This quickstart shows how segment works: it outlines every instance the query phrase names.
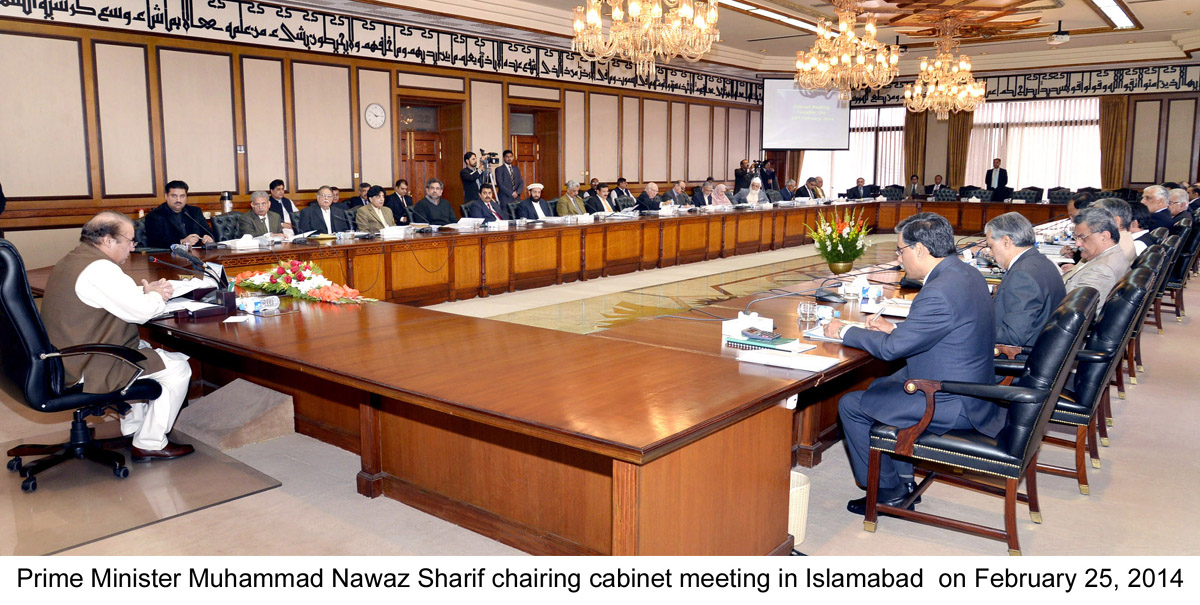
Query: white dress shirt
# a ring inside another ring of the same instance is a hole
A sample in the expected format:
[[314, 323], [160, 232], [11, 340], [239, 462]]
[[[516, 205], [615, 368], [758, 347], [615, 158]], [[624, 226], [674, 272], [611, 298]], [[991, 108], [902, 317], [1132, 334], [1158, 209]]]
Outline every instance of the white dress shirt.
[[75, 285], [75, 292], [81, 302], [96, 309], [104, 309], [120, 319], [132, 324], [142, 324], [163, 313], [165, 309], [165, 302], [161, 296], [154, 292], [147, 292], [139, 285], [115, 263], [110, 260], [100, 259], [90, 264], [80, 273]]
[[333, 233], [331, 221], [331, 210], [324, 208], [321, 209], [322, 217], [326, 226], [326, 233]]

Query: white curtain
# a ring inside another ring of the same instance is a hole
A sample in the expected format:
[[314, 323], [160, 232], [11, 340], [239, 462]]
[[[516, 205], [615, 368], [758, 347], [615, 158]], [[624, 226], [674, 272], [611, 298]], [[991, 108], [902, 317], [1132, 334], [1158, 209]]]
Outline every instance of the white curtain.
[[823, 176], [827, 196], [833, 197], [855, 186], [857, 178], [862, 177], [869, 184], [885, 185], [908, 182], [903, 176], [903, 130], [905, 109], [901, 107], [851, 109], [849, 146], [848, 150], [830, 151], [809, 150], [805, 152], [798, 185], [803, 186], [805, 178]]
[[1085, 98], [1008, 102], [987, 102], [975, 111], [967, 162], [966, 184], [985, 186], [985, 175], [994, 158], [1000, 158], [1008, 173], [1008, 186], [1014, 189], [1033, 186], [1045, 189], [1060, 186], [1072, 189], [1101, 186], [1099, 115], [1099, 98]]

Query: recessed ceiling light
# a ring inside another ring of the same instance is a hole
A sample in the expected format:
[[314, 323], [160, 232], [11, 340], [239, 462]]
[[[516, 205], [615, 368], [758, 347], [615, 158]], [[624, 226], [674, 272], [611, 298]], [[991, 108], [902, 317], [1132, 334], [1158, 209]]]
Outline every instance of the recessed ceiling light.
[[1116, 29], [1132, 29], [1136, 27], [1133, 22], [1120, 5], [1117, 4], [1115, 0], [1090, 0], [1091, 3], [1102, 11], [1110, 21], [1114, 23]]

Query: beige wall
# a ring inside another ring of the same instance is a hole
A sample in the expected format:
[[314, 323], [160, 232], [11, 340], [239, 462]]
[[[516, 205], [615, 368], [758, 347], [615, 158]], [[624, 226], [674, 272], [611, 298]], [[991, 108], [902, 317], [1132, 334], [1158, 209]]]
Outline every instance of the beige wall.
[[1135, 113], [1132, 140], [1132, 146], [1133, 160], [1129, 177], [1132, 182], [1157, 182], [1156, 173], [1158, 150], [1158, 137], [1161, 106], [1160, 101], [1134, 102]]
[[632, 182], [639, 182], [641, 178], [640, 145], [641, 103], [638, 97], [622, 97], [621, 165], [621, 176]]
[[72, 250], [79, 244], [80, 228], [74, 227], [62, 229], [45, 229], [33, 231], [7, 231], [4, 237], [10, 241], [17, 249], [27, 270], [51, 266]]
[[353, 187], [351, 148], [351, 118], [349, 84], [349, 69], [344, 67], [299, 63], [293, 63], [293, 90], [295, 109], [295, 132], [297, 188], [301, 190], [312, 190], [324, 185], [334, 185], [344, 189]]
[[471, 143], [467, 146], [468, 151], [478, 151], [478, 149], [499, 153], [504, 150], [504, 118], [502, 84], [493, 82], [472, 81], [471, 86], [470, 115]]
[[667, 170], [668, 151], [667, 140], [669, 131], [668, 110], [668, 102], [647, 99], [643, 101], [642, 181], [666, 181], [670, 179]]
[[0, 86], [4, 89], [0, 121], [0, 175], [7, 197], [77, 196], [89, 194], [89, 164], [87, 154], [81, 83], [80, 46], [78, 41], [0, 34]]
[[728, 113], [728, 129], [726, 169], [725, 180], [733, 180], [734, 172], [741, 160], [748, 158], [747, 152], [748, 140], [747, 135], [748, 111], [741, 109], [730, 109]]
[[588, 180], [587, 173], [586, 138], [586, 108], [585, 93], [576, 91], [566, 91], [564, 102], [563, 156], [564, 174], [564, 188], [566, 181], [573, 180], [585, 185]]
[[723, 107], [713, 107], [713, 155], [711, 175], [719, 181], [725, 179], [728, 170], [727, 151], [727, 110]]
[[[361, 165], [361, 181], [390, 188], [394, 182], [392, 171], [393, 164], [392, 149], [393, 108], [391, 101], [391, 76], [389, 71], [365, 70], [361, 68], [358, 72], [359, 88], [359, 99], [358, 118], [361, 135], [360, 139]], [[384, 124], [379, 128], [373, 128], [366, 123], [365, 110], [372, 103], [378, 104], [384, 108], [386, 118]]]
[[146, 52], [144, 47], [106, 44], [96, 44], [95, 49], [97, 104], [103, 161], [103, 194], [108, 195], [154, 194], [154, 181], [151, 148], [146, 66]]
[[671, 102], [670, 119], [671, 128], [669, 141], [670, 177], [672, 181], [686, 178], [686, 164], [688, 152], [687, 127], [687, 105], [683, 103]]
[[1197, 105], [1196, 99], [1173, 99], [1168, 104], [1168, 125], [1163, 178], [1168, 181], [1189, 180], [1193, 169], [1191, 162], [1192, 158], [1193, 136]]
[[[926, 112], [926, 133], [924, 183], [932, 184], [935, 176], [939, 174], [944, 176], [947, 172], [948, 166], [948, 142], [949, 120], [937, 120], [934, 112]], [[949, 183], [953, 187], [959, 187], [962, 183]]]
[[620, 161], [619, 129], [615, 127], [618, 123], [619, 97], [615, 95], [591, 94], [589, 98], [589, 178], [597, 178], [604, 182], [615, 182], [619, 175]]
[[286, 179], [287, 167], [283, 73], [283, 61], [245, 58], [242, 62], [243, 88], [246, 123], [246, 143], [245, 147], [249, 190], [266, 190], [273, 179], [285, 179], [289, 190], [295, 188], [295, 176]]
[[710, 150], [720, 142], [712, 138], [711, 127], [711, 108], [706, 105], [694, 104], [689, 106], [688, 121], [689, 144], [687, 150], [688, 166], [686, 178], [690, 181], [703, 181], [711, 172]]
[[188, 183], [191, 192], [208, 192], [233, 191], [237, 189], [231, 72], [231, 59], [230, 55], [170, 50], [160, 50], [159, 58], [167, 180], [182, 180]]

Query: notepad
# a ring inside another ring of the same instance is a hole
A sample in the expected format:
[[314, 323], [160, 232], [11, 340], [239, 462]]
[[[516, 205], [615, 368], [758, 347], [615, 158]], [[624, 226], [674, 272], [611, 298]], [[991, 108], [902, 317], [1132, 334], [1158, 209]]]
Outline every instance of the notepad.
[[820, 372], [836, 365], [839, 361], [837, 358], [805, 354], [798, 354], [764, 350], [746, 350], [738, 352], [737, 357], [739, 361], [813, 372]]
[[[817, 324], [817, 325], [804, 331], [803, 336], [808, 339], [826, 342], [842, 343], [842, 339], [838, 338], [830, 338], [824, 334], [824, 324]], [[865, 328], [865, 323], [853, 321], [843, 321], [843, 324], [854, 327]]]
[[758, 350], [781, 351], [795, 354], [815, 348], [815, 345], [807, 345], [800, 343], [797, 339], [779, 338], [769, 341], [754, 340], [729, 336], [724, 336], [724, 346], [731, 348], [742, 350]]
[[907, 317], [911, 308], [912, 301], [905, 299], [895, 299], [889, 298], [881, 300], [878, 304], [865, 303], [860, 305], [860, 310], [862, 313], [871, 314], [882, 311], [883, 315], [899, 317]]

